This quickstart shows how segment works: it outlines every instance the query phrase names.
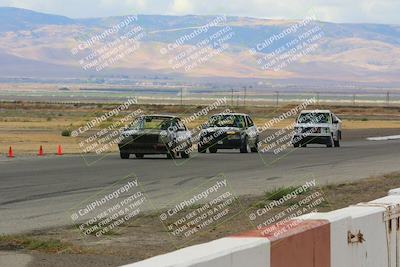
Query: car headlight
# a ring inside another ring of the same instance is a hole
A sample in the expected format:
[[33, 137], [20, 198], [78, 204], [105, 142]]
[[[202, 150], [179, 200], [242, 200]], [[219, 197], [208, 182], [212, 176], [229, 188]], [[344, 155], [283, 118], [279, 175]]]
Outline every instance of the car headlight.
[[302, 128], [300, 127], [294, 127], [294, 133], [297, 134], [301, 134], [302, 132]]
[[126, 138], [130, 136], [130, 133], [126, 132], [122, 132], [121, 135], [123, 138]]
[[164, 138], [167, 137], [168, 133], [167, 131], [161, 131], [160, 133], [160, 137]]
[[330, 133], [330, 128], [324, 127], [322, 128], [321, 129], [321, 133], [327, 134]]

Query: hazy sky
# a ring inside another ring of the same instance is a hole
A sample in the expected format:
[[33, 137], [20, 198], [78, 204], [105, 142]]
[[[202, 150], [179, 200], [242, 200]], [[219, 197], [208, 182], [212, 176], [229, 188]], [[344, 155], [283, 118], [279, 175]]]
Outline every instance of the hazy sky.
[[276, 18], [297, 19], [305, 17], [312, 8], [318, 19], [327, 21], [342, 22], [360, 22], [379, 23], [400, 24], [400, 0], [0, 0], [0, 6], [10, 6], [26, 8], [44, 12], [64, 15], [75, 18], [80, 17], [94, 17], [120, 15], [135, 14], [171, 14], [175, 15], [192, 14], [220, 14], [270, 18]]

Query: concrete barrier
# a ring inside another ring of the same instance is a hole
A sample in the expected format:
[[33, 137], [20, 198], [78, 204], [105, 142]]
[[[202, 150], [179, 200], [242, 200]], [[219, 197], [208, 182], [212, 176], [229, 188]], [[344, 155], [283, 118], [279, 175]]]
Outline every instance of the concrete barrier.
[[395, 189], [390, 191], [388, 196], [372, 201], [325, 213], [316, 213], [308, 214], [280, 224], [275, 232], [266, 231], [262, 229], [247, 232], [207, 243], [186, 248], [167, 254], [159, 256], [125, 266], [136, 267], [181, 267], [185, 266], [202, 267], [237, 267], [241, 266], [252, 267], [366, 267], [400, 267], [400, 189]]

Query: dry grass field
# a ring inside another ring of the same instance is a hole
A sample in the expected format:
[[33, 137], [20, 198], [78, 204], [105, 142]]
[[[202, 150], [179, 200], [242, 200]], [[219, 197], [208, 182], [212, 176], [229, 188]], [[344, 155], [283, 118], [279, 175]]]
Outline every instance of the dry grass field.
[[[58, 145], [62, 145], [63, 153], [81, 153], [78, 143], [84, 138], [65, 137], [60, 134], [65, 130], [75, 130], [96, 117], [102, 115], [118, 106], [118, 104], [63, 104], [16, 102], [2, 102], [0, 106], [0, 153], [4, 155], [11, 145], [16, 154], [36, 154], [40, 146], [43, 146], [45, 154], [55, 154]], [[370, 107], [317, 106], [308, 108], [331, 109], [343, 119], [343, 126], [344, 130], [381, 129], [400, 129], [400, 107]], [[130, 106], [130, 110], [108, 120], [96, 129], [91, 129], [95, 132], [100, 130], [119, 120], [134, 110], [140, 109], [146, 114], [162, 113], [175, 114], [184, 117], [188, 117], [203, 109], [205, 106], [146, 105], [145, 105]], [[295, 105], [283, 105], [279, 107], [222, 107], [213, 113], [222, 111], [228, 108], [233, 111], [251, 114], [255, 122], [259, 126], [263, 125], [273, 118], [291, 109]], [[295, 118], [290, 118], [275, 124], [272, 128], [277, 129], [285, 127], [291, 124]], [[206, 121], [206, 117], [201, 117], [187, 124], [188, 128], [193, 128]], [[117, 147], [113, 146], [112, 151], [116, 151]]]

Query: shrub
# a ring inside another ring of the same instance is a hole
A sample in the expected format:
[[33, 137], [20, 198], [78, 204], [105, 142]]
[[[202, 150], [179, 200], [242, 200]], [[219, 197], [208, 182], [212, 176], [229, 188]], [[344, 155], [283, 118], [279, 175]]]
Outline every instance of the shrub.
[[278, 201], [279, 200], [283, 197], [291, 193], [297, 189], [297, 187], [289, 186], [291, 187], [283, 187], [277, 188], [269, 192], [266, 192], [265, 196], [266, 198], [266, 200], [270, 200], [270, 201], [274, 200]]
[[71, 130], [67, 129], [65, 131], [64, 129], [61, 133], [62, 136], [66, 137], [70, 137], [71, 135]]

